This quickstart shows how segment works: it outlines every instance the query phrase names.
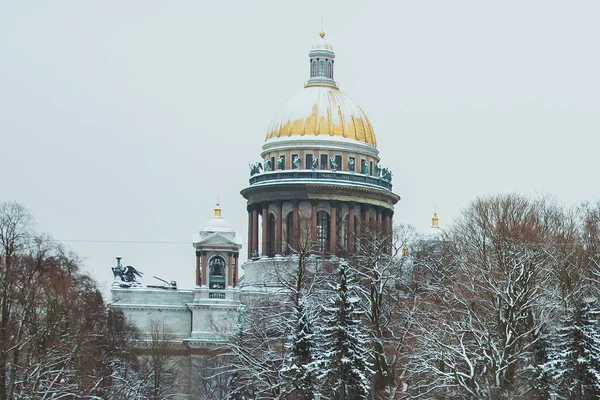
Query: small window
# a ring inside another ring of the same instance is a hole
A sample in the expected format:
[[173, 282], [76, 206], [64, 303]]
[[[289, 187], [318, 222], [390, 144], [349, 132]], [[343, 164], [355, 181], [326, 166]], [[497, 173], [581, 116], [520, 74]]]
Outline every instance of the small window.
[[332, 63], [329, 61], [327, 64], [327, 76], [328, 78], [332, 78]]
[[337, 170], [343, 170], [342, 161], [342, 156], [340, 155], [336, 155], [335, 157], [335, 161], [337, 166]]
[[292, 159], [292, 169], [298, 169], [301, 163], [301, 160], [297, 154], [292, 154], [291, 161]]
[[355, 157], [349, 157], [348, 167], [348, 171], [353, 172], [355, 172]]
[[326, 61], [323, 60], [319, 61], [319, 76], [325, 76], [325, 62]]
[[369, 170], [369, 174], [372, 175], [373, 175], [373, 162], [371, 161], [369, 165], [370, 165]]
[[316, 61], [312, 61], [311, 64], [311, 77], [312, 77], [316, 76], [317, 70], [317, 66]]
[[275, 161], [275, 157], [271, 157], [270, 169], [271, 171], [275, 171], [276, 167]]
[[320, 167], [325, 170], [328, 168], [328, 155], [326, 154], [321, 154], [320, 158], [321, 158], [320, 162], [321, 166]]
[[311, 154], [306, 154], [305, 159], [306, 157], [306, 162], [305, 167], [306, 169], [310, 169], [312, 168], [313, 160], [313, 155]]

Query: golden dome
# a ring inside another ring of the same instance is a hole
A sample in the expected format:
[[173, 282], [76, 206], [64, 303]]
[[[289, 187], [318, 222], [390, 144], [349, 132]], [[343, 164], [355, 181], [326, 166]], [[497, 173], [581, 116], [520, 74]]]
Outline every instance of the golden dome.
[[327, 136], [350, 139], [376, 146], [376, 137], [372, 126], [367, 116], [357, 103], [335, 87], [326, 85], [320, 86], [313, 86], [309, 85], [282, 105], [273, 118], [269, 127], [265, 140], [295, 136]]

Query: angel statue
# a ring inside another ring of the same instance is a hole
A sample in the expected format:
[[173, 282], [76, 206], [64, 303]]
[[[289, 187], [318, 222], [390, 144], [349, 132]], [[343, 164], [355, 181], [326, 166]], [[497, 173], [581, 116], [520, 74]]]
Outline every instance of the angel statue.
[[312, 162], [312, 168], [313, 170], [317, 169], [318, 165], [318, 159], [315, 157], [313, 157]]
[[271, 168], [271, 161], [267, 158], [266, 157], [263, 161], [263, 171], [266, 172]]
[[301, 157], [295, 156], [292, 162], [293, 168], [294, 169], [298, 169], [302, 163]]
[[278, 159], [277, 164], [278, 170], [283, 170], [284, 168], [284, 164], [285, 160], [283, 156], [280, 156]]
[[392, 178], [392, 173], [388, 168], [384, 168], [383, 171], [383, 179], [389, 182], [391, 182]]
[[334, 156], [330, 158], [330, 164], [332, 168], [331, 169], [335, 171], [336, 169], [337, 171], [338, 166], [336, 162], [335, 156]]
[[354, 172], [355, 170], [355, 159], [353, 158], [349, 158], [348, 163], [348, 171]]
[[383, 168], [378, 164], [376, 164], [375, 169], [375, 173], [377, 177], [381, 177], [382, 175]]
[[369, 173], [369, 168], [367, 163], [365, 162], [363, 165], [363, 172], [362, 170], [363, 174], [364, 174], [368, 175]]
[[249, 164], [250, 170], [250, 175], [252, 176], [259, 173], [262, 168], [262, 165], [259, 163], [261, 162], [256, 162], [252, 164]]

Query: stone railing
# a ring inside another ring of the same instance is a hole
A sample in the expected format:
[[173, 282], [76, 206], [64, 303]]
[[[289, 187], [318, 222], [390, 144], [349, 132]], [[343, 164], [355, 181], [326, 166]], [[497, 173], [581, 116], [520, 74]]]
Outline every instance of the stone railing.
[[313, 181], [335, 181], [340, 183], [363, 184], [372, 185], [392, 191], [392, 183], [380, 177], [367, 175], [359, 173], [354, 173], [341, 171], [321, 170], [280, 170], [253, 175], [249, 181], [251, 186], [256, 184], [268, 182], [283, 181], [312, 180]]

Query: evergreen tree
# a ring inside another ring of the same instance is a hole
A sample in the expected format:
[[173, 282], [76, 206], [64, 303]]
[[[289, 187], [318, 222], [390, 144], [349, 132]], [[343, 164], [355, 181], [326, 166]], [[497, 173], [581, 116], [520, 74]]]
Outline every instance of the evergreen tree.
[[543, 371], [552, 379], [552, 385], [555, 391], [564, 398], [575, 399], [600, 399], [600, 336], [598, 322], [598, 317], [600, 313], [595, 302], [577, 301], [566, 310], [565, 316], [555, 334], [553, 344], [549, 351], [549, 361], [542, 366]]
[[312, 308], [307, 304], [303, 296], [293, 310], [291, 325], [292, 332], [288, 340], [287, 351], [282, 370], [284, 381], [286, 396], [304, 400], [312, 400], [314, 396], [314, 374], [313, 353], [316, 347], [314, 342], [313, 323], [310, 313]]
[[333, 290], [327, 304], [323, 306], [323, 314], [321, 332], [322, 333], [323, 349], [315, 363], [319, 366], [324, 395], [331, 400], [360, 400], [368, 398], [370, 391], [370, 377], [372, 373], [369, 360], [369, 347], [367, 337], [361, 330], [360, 311], [359, 306], [360, 300], [355, 284], [356, 280], [348, 263], [342, 260], [339, 264], [336, 273], [338, 280], [335, 284], [329, 284]]

